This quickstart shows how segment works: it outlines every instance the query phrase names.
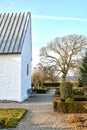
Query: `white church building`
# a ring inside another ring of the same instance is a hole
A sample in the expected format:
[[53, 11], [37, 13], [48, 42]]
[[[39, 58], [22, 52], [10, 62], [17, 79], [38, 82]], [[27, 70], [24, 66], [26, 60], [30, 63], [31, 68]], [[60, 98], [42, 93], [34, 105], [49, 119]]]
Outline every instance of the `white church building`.
[[27, 12], [29, 13], [0, 13], [0, 100], [8, 100], [17, 101], [21, 102], [28, 98], [29, 94], [29, 90], [31, 87], [31, 66], [32, 54], [32, 50], [31, 31], [31, 13]]

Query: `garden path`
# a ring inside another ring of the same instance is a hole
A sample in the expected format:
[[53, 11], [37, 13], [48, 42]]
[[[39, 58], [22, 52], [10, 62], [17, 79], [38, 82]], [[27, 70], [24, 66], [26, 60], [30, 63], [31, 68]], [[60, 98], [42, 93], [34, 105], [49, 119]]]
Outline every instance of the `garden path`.
[[22, 103], [12, 102], [4, 103], [4, 102], [2, 103], [1, 101], [0, 106], [2, 108], [26, 108], [28, 111], [24, 117], [19, 123], [16, 128], [11, 129], [13, 128], [7, 129], [10, 130], [73, 130], [71, 125], [66, 122], [65, 120], [67, 119], [67, 115], [66, 114], [62, 114], [54, 112], [52, 106], [52, 102], [54, 97], [55, 89], [53, 88], [51, 88], [48, 93], [44, 94], [36, 94], [35, 96], [27, 98], [29, 99], [25, 101]]

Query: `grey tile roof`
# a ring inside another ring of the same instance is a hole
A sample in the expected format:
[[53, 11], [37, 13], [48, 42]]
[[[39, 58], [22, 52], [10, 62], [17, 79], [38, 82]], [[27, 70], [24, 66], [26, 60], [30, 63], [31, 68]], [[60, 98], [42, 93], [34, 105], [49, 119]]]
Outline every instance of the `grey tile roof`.
[[3, 13], [5, 14], [0, 13], [0, 54], [7, 53], [21, 53], [24, 39], [26, 34], [27, 27], [30, 19], [31, 14], [29, 12], [27, 13]]

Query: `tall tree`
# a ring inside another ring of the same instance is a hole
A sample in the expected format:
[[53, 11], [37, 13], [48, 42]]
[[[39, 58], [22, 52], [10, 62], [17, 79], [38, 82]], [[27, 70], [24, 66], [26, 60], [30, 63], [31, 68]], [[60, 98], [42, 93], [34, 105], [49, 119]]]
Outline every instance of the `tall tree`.
[[79, 57], [82, 55], [83, 51], [87, 46], [87, 38], [85, 36], [73, 34], [74, 35], [70, 35], [63, 37], [59, 38], [59, 37], [54, 39], [54, 41], [51, 41], [46, 47], [42, 47], [40, 50], [40, 60], [44, 67], [45, 66], [54, 66], [56, 73], [58, 72], [58, 74], [61, 73], [62, 75], [62, 80], [65, 80], [68, 73], [70, 69], [75, 68], [77, 65], [78, 59], [82, 57]]
[[87, 82], [87, 50], [85, 54], [85, 55], [82, 60], [82, 63], [80, 67], [80, 79], [83, 85], [85, 85]]

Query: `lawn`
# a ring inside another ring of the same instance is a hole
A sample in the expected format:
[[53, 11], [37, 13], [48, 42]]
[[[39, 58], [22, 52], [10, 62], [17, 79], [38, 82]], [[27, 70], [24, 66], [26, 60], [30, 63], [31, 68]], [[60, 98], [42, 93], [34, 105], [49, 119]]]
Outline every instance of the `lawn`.
[[27, 110], [22, 108], [9, 108], [11, 109], [7, 108], [1, 108], [0, 111], [0, 128], [12, 128], [16, 127], [16, 126], [22, 117], [23, 117]]

